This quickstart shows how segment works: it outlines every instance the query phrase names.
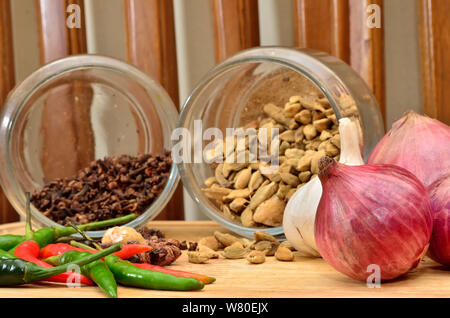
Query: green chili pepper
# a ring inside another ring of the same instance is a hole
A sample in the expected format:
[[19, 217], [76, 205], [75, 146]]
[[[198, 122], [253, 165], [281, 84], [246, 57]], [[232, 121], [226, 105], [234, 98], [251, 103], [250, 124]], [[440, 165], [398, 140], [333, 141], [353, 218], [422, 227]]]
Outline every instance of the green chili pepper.
[[119, 244], [116, 244], [98, 253], [92, 254], [72, 262], [52, 268], [44, 268], [33, 263], [16, 258], [17, 259], [4, 259], [0, 260], [0, 286], [10, 286], [31, 283], [37, 281], [66, 272], [69, 266], [74, 265], [82, 266], [90, 263], [121, 249]]
[[191, 290], [198, 290], [204, 288], [204, 283], [194, 278], [179, 277], [165, 273], [138, 268], [127, 261], [122, 260], [115, 255], [110, 255], [105, 258], [105, 261], [111, 271], [114, 275], [118, 283], [129, 286], [148, 289], [169, 290], [178, 290], [182, 291]]
[[13, 248], [18, 245], [24, 241], [25, 241], [25, 236], [23, 235], [6, 234], [0, 236], [0, 249], [5, 250], [9, 250]]
[[0, 260], [11, 259], [13, 259], [18, 258], [13, 254], [3, 250], [0, 250]]
[[0, 238], [0, 249], [3, 250], [9, 250], [17, 246], [21, 243], [26, 240], [32, 240], [34, 235], [34, 234], [31, 227], [31, 219], [30, 200], [30, 196], [29, 192], [26, 192], [26, 199], [27, 203], [26, 214], [26, 234], [24, 235], [15, 235], [11, 234], [1, 235]]
[[[75, 234], [78, 232], [72, 227], [64, 227], [55, 226], [51, 227], [46, 227], [34, 232], [34, 240], [38, 243], [41, 248], [53, 242], [59, 238]], [[117, 218], [101, 221], [84, 224], [78, 226], [81, 230], [85, 231], [99, 229], [125, 223], [127, 223], [136, 218], [136, 214], [131, 214]], [[0, 236], [0, 249], [13, 252], [16, 246], [25, 241], [26, 237], [23, 235], [15, 235], [8, 234]]]
[[[94, 281], [108, 296], [115, 298], [117, 297], [117, 284], [113, 274], [109, 269], [107, 265], [101, 260], [97, 260], [84, 266], [81, 268], [82, 274], [88, 277]], [[48, 258], [47, 260], [50, 264], [55, 265], [59, 265], [69, 263], [84, 257], [93, 254], [88, 252], [83, 252], [72, 250], [73, 251], [68, 251], [63, 254]]]

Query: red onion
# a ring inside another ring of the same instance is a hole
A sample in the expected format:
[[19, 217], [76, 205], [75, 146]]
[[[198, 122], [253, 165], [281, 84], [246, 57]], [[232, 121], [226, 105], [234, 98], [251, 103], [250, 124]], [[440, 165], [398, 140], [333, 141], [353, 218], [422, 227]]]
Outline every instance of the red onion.
[[434, 183], [428, 188], [430, 196], [433, 216], [433, 230], [430, 242], [429, 255], [432, 259], [441, 264], [450, 266], [450, 175], [442, 178]]
[[384, 136], [376, 146], [369, 157], [366, 163], [373, 164], [393, 164], [404, 168], [410, 171], [423, 182], [426, 187], [441, 177], [450, 173], [450, 127], [437, 120], [421, 115], [411, 111], [407, 113], [399, 120], [394, 123], [391, 130]]
[[373, 165], [349, 166], [338, 163], [328, 157], [322, 157], [319, 162], [320, 172], [319, 176], [323, 187], [323, 192], [315, 220], [315, 236], [317, 247], [324, 260], [337, 270], [357, 280], [366, 280], [372, 273], [368, 269], [379, 265], [381, 281], [391, 280], [407, 272], [416, 266], [426, 252], [432, 229], [431, 205], [426, 188], [417, 178], [405, 169], [392, 165]]

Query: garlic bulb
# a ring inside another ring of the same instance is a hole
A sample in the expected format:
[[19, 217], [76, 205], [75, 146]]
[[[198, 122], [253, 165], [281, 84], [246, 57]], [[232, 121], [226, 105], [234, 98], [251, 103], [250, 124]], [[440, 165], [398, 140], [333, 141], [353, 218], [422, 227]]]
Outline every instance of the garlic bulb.
[[146, 241], [142, 235], [133, 228], [128, 227], [124, 226], [119, 226], [121, 227], [115, 226], [117, 227], [109, 228], [104, 234], [102, 240], [102, 244], [110, 245], [121, 242], [127, 244], [130, 242], [137, 242], [145, 245]]
[[[316, 244], [314, 236], [314, 228], [316, 213], [322, 194], [322, 186], [319, 178], [315, 177], [305, 185], [296, 191], [288, 202], [284, 212], [283, 223], [283, 227], [286, 238], [301, 255], [312, 257], [320, 257]], [[341, 142], [341, 152], [339, 162], [348, 165], [363, 165], [364, 162], [361, 156], [360, 145], [360, 132], [356, 122], [346, 118], [339, 119], [339, 130]]]

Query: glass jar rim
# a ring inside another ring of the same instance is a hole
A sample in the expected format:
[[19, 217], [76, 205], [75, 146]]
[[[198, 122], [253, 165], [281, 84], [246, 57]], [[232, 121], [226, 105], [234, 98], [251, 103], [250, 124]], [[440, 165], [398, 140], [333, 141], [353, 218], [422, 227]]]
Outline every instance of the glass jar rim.
[[[0, 139], [4, 140], [4, 144], [0, 145], [0, 162], [7, 172], [0, 174], [0, 183], [7, 198], [17, 212], [25, 207], [25, 194], [20, 187], [11, 168], [12, 162], [10, 144], [11, 134], [17, 119], [27, 101], [35, 94], [38, 89], [55, 78], [73, 71], [97, 68], [117, 72], [134, 80], [146, 90], [155, 92], [160, 99], [164, 101], [164, 107], [159, 107], [164, 121], [169, 125], [171, 130], [175, 129], [178, 112], [171, 98], [162, 86], [153, 78], [129, 63], [115, 58], [94, 54], [81, 54], [61, 58], [46, 64], [36, 70], [15, 86], [8, 96], [1, 111]], [[132, 227], [138, 227], [150, 219], [156, 217], [174, 193], [180, 179], [177, 167], [173, 164], [167, 181], [163, 190], [149, 208], [135, 219], [124, 225]], [[33, 222], [47, 226], [62, 226], [45, 216], [32, 205], [31, 210]], [[88, 231], [87, 234], [93, 237], [102, 237], [104, 230]]]

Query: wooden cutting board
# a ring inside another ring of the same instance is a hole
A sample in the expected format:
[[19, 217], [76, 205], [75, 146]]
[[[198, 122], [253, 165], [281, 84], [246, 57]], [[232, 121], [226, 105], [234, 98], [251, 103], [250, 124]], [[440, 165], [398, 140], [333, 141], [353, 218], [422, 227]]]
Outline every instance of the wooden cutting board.
[[[194, 292], [178, 292], [147, 290], [123, 287], [118, 288], [119, 297], [181, 297], [185, 298], [200, 297], [244, 298], [249, 297], [261, 298], [268, 297], [380, 297], [450, 297], [450, 270], [443, 267], [429, 259], [425, 259], [419, 267], [400, 279], [381, 285], [381, 288], [368, 288], [365, 283], [353, 280], [335, 271], [321, 259], [304, 258], [297, 255], [294, 262], [281, 262], [272, 257], [268, 257], [265, 263], [257, 265], [250, 264], [245, 260], [232, 260], [222, 259], [210, 260], [208, 264], [192, 264], [187, 261], [187, 257], [184, 253], [170, 268], [207, 274], [217, 278], [216, 282], [206, 286], [203, 290]], [[12, 288], [0, 288], [0, 297], [83, 297], [87, 298], [104, 297], [103, 293], [96, 287], [69, 288], [55, 284], [47, 284], [41, 283]], [[211, 234], [216, 230], [228, 232], [217, 224], [209, 221], [190, 222], [180, 221], [152, 221], [149, 226], [163, 231], [167, 237], [182, 240], [192, 241]], [[13, 223], [0, 226], [0, 234], [12, 233], [17, 234], [23, 234], [23, 223]]]

